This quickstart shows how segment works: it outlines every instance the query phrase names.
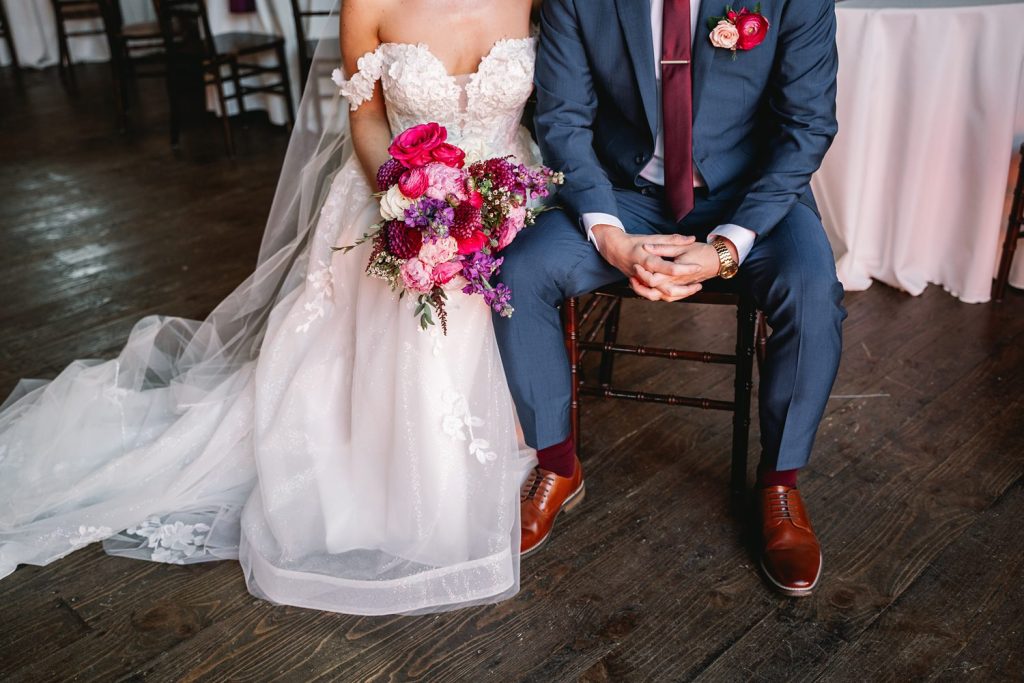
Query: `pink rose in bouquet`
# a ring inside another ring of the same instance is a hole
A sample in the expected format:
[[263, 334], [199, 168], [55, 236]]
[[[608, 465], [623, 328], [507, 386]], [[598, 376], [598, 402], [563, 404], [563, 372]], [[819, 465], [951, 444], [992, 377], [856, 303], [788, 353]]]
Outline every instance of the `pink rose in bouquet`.
[[399, 188], [402, 194], [411, 199], [417, 199], [425, 193], [430, 183], [429, 178], [425, 170], [421, 167], [416, 167], [408, 170], [399, 177], [398, 184]]
[[410, 168], [424, 165], [431, 161], [433, 150], [445, 142], [447, 135], [446, 129], [434, 122], [415, 126], [399, 134], [388, 149], [389, 154], [405, 167]]
[[489, 240], [486, 234], [479, 230], [475, 230], [466, 238], [458, 242], [458, 254], [463, 255], [470, 254], [484, 249], [487, 245]]
[[444, 143], [432, 149], [431, 154], [433, 160], [455, 168], [463, 168], [465, 160], [465, 152], [459, 148], [448, 143]]
[[461, 262], [457, 261], [446, 261], [446, 262], [438, 264], [433, 268], [432, 274], [432, 278], [435, 285], [443, 285], [447, 284], [457, 275], [461, 272], [463, 266]]
[[497, 249], [501, 250], [508, 246], [519, 232], [525, 227], [527, 211], [525, 207], [514, 207], [509, 213], [499, 228]]

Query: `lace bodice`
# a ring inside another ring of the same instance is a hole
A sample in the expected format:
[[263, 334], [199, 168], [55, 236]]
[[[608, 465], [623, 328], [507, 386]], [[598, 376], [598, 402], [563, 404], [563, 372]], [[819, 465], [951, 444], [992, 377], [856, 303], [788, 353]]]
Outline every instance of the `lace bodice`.
[[531, 91], [536, 48], [536, 37], [498, 40], [483, 58], [474, 73], [460, 76], [449, 74], [445, 66], [425, 44], [384, 43], [358, 59], [356, 73], [347, 79], [337, 68], [331, 76], [354, 111], [373, 96], [376, 82], [381, 80], [391, 131], [397, 133], [419, 123], [435, 121], [447, 128], [449, 141], [462, 147], [471, 160], [495, 155], [514, 154], [525, 161], [536, 154], [526, 141], [520, 123], [524, 105]]

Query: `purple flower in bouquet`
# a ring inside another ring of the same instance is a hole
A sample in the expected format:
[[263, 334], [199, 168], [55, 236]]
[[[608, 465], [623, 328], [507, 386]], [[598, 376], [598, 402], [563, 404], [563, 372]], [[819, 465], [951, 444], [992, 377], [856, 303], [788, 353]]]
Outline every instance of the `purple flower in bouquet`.
[[465, 294], [480, 294], [489, 306], [503, 317], [511, 316], [513, 309], [510, 303], [511, 292], [507, 286], [503, 284], [492, 286], [489, 281], [491, 277], [497, 273], [502, 262], [503, 258], [493, 256], [482, 251], [473, 253], [464, 259], [461, 275], [468, 281], [462, 290]]
[[495, 257], [483, 251], [479, 251], [471, 254], [464, 259], [463, 275], [470, 282], [463, 291], [470, 294], [475, 293], [482, 293], [482, 283], [486, 283], [498, 270], [503, 261], [502, 257]]
[[455, 217], [454, 209], [445, 201], [424, 196], [405, 210], [404, 221], [408, 227], [422, 229], [425, 241], [431, 241], [448, 236]]
[[511, 305], [511, 291], [504, 283], [500, 283], [494, 287], [483, 292], [483, 297], [486, 303], [496, 312], [503, 317], [511, 317], [514, 309]]
[[402, 175], [405, 173], [406, 169], [398, 160], [391, 158], [382, 165], [378, 170], [376, 179], [378, 191], [385, 191], [398, 182]]

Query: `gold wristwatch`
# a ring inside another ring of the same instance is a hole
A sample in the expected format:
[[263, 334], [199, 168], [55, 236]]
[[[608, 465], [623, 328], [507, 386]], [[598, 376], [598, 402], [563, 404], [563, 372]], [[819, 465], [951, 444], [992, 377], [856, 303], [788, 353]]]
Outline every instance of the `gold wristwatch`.
[[720, 261], [720, 270], [718, 275], [725, 280], [734, 277], [737, 273], [739, 267], [724, 239], [716, 237], [711, 243], [716, 251]]

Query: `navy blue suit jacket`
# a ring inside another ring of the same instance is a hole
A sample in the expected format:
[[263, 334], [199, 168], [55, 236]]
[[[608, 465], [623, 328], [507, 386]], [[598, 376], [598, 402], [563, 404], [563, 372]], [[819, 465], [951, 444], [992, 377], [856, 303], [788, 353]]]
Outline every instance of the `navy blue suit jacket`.
[[[738, 54], [711, 46], [707, 19], [724, 13], [725, 0], [702, 0], [692, 56], [694, 105], [693, 158], [712, 198], [735, 199], [736, 209], [727, 221], [765, 235], [800, 201], [816, 210], [809, 184], [837, 130], [835, 107], [837, 59], [833, 0], [762, 0], [760, 9], [771, 25], [763, 44]], [[639, 174], [653, 154], [658, 116], [658, 104], [648, 0], [544, 0], [541, 15], [541, 36], [534, 81], [537, 87], [536, 133], [546, 163], [567, 175], [558, 197], [576, 215], [586, 212], [618, 213], [612, 187], [635, 188]]]

